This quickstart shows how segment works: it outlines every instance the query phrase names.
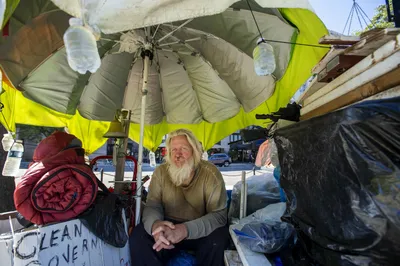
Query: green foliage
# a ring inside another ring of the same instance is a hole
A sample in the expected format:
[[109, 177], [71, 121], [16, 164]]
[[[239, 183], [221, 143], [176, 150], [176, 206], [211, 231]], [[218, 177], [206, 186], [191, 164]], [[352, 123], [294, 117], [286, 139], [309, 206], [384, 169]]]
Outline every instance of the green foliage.
[[50, 135], [54, 132], [58, 130], [62, 131], [64, 129], [49, 127], [34, 126], [28, 125], [19, 125], [17, 126], [18, 138], [26, 141], [30, 141], [35, 143], [39, 143], [42, 139]]
[[[392, 22], [388, 22], [387, 10], [386, 5], [379, 5], [375, 10], [376, 14], [372, 17], [371, 21], [362, 31], [358, 31], [354, 32], [354, 35], [359, 35], [366, 31], [376, 28], [389, 28], [394, 27], [394, 23]], [[392, 0], [389, 1], [390, 5], [392, 11], [393, 9]]]

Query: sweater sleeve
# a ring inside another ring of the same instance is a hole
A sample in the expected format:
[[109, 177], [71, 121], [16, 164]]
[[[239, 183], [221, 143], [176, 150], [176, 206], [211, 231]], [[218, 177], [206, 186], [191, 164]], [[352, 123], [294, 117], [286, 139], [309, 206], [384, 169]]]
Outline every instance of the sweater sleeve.
[[149, 192], [147, 196], [146, 206], [144, 208], [142, 217], [142, 221], [145, 229], [147, 233], [151, 235], [152, 227], [155, 221], [160, 220], [164, 220], [164, 211], [162, 203], [162, 185], [161, 187], [162, 179], [159, 169], [156, 169], [153, 174], [152, 177], [149, 188]]
[[[207, 185], [206, 190], [207, 201], [206, 208], [207, 214], [197, 219], [183, 223], [186, 225], [188, 231], [188, 235], [187, 239], [196, 239], [207, 236], [212, 233], [216, 229], [226, 225], [227, 221], [227, 195], [224, 182], [221, 175], [219, 182], [219, 184]], [[220, 173], [216, 173], [220, 175]]]

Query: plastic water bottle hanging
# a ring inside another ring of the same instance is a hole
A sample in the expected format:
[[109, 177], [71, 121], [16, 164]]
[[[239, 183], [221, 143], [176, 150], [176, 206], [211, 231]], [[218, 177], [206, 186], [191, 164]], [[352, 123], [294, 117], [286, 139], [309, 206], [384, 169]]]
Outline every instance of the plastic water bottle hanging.
[[7, 134], [3, 134], [2, 145], [3, 149], [8, 152], [14, 143], [14, 139], [11, 133], [5, 133]]
[[20, 166], [24, 149], [23, 145], [21, 140], [16, 140], [16, 141], [8, 152], [6, 161], [3, 168], [2, 175], [5, 176], [17, 176]]
[[150, 167], [155, 168], [156, 166], [155, 153], [151, 151], [150, 150], [149, 155]]
[[76, 18], [71, 18], [69, 21], [70, 26], [65, 33], [63, 38], [66, 49], [67, 57], [69, 65], [72, 69], [80, 73], [81, 74], [85, 74], [88, 70], [92, 73], [96, 72], [101, 64], [101, 60], [98, 52], [96, 40], [100, 39], [100, 30], [95, 26], [84, 25], [83, 20]]
[[276, 64], [275, 60], [274, 51], [273, 47], [269, 44], [263, 39], [259, 38], [257, 42], [257, 45], [253, 51], [253, 56], [255, 71], [257, 75], [262, 76], [270, 75], [274, 72], [276, 68]]

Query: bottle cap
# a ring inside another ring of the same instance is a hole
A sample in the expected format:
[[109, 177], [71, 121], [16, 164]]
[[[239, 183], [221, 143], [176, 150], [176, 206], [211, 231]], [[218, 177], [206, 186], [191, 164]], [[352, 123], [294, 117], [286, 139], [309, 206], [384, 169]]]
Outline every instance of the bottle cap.
[[259, 38], [257, 41], [257, 45], [259, 45], [261, 43], [265, 43], [266, 42], [263, 38]]

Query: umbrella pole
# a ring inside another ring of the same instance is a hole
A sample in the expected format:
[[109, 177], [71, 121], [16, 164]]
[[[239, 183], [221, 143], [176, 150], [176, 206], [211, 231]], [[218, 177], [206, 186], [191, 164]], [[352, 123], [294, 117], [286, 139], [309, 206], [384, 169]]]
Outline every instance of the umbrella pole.
[[150, 62], [150, 49], [145, 50], [143, 61], [144, 60], [143, 82], [142, 91], [141, 112], [140, 121], [140, 128], [139, 145], [138, 156], [137, 179], [137, 186], [136, 201], [135, 216], [136, 222], [135, 220], [135, 225], [139, 224], [141, 219], [141, 203], [142, 181], [142, 175], [143, 153], [143, 141], [144, 135], [145, 113], [146, 105], [147, 91], [148, 77]]
[[129, 131], [131, 115], [131, 111], [121, 110], [121, 114], [120, 118], [123, 125], [124, 130], [126, 137], [117, 140], [114, 152], [114, 156], [116, 157], [115, 176], [114, 180], [115, 184], [114, 189], [115, 187], [115, 193], [121, 194], [124, 189], [125, 185], [123, 183], [124, 178], [125, 174], [125, 169], [126, 153], [128, 142]]

